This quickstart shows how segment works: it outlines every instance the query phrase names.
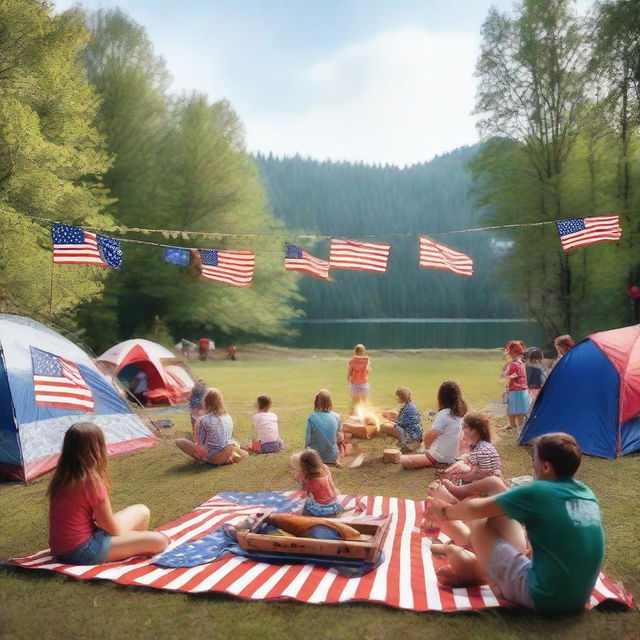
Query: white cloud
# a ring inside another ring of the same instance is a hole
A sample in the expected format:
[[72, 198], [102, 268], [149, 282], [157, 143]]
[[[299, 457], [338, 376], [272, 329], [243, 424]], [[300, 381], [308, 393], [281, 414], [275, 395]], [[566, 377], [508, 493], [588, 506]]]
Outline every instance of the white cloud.
[[435, 155], [477, 141], [472, 111], [476, 84], [473, 75], [479, 42], [474, 35], [463, 33], [433, 33], [420, 29], [404, 29], [384, 33], [368, 41], [349, 46], [304, 71], [291, 89], [299, 108], [292, 114], [290, 109], [265, 113], [250, 105], [237, 105], [247, 128], [250, 149], [289, 155], [297, 153], [314, 157], [404, 165], [427, 160]]

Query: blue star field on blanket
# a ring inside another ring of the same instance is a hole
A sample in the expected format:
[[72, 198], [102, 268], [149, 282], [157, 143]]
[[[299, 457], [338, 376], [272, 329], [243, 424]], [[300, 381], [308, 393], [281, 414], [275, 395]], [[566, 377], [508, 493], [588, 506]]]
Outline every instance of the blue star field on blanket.
[[[228, 525], [222, 525], [221, 527], [197, 540], [187, 542], [170, 549], [154, 558], [153, 563], [162, 567], [177, 568], [191, 567], [212, 562], [228, 551], [236, 542], [233, 528]], [[265, 506], [278, 513], [290, 513], [302, 510], [303, 499], [293, 498], [282, 492], [267, 492], [245, 493], [232, 491], [220, 492], [217, 497], [228, 502], [242, 506]]]

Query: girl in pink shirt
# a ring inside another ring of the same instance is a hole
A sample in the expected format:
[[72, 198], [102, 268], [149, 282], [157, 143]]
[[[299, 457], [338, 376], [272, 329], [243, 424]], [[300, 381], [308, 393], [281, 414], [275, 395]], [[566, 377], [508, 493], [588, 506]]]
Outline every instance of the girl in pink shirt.
[[242, 449], [259, 453], [269, 453], [281, 451], [284, 447], [284, 443], [279, 436], [277, 415], [271, 411], [272, 401], [270, 396], [262, 395], [257, 398], [256, 404], [258, 411], [252, 418], [252, 423], [256, 430], [258, 438], [254, 438], [251, 443], [241, 445]]
[[113, 514], [108, 492], [109, 480], [105, 440], [102, 430], [93, 423], [75, 423], [65, 433], [61, 455], [48, 490], [50, 500], [49, 519], [49, 541], [51, 552], [61, 562], [68, 564], [93, 565], [140, 555], [153, 555], [165, 551], [170, 539], [165, 534], [147, 530], [150, 517], [149, 509], [143, 504], [133, 505]]
[[510, 428], [522, 428], [525, 416], [529, 408], [529, 399], [526, 372], [526, 370], [521, 358], [524, 354], [525, 346], [522, 341], [510, 341], [505, 348], [505, 356], [509, 362], [502, 374], [502, 377], [508, 380], [507, 413]]
[[303, 514], [320, 517], [330, 517], [340, 513], [345, 510], [336, 500], [338, 491], [333, 481], [330, 470], [322, 461], [319, 454], [314, 449], [306, 449], [303, 453], [292, 456], [291, 464], [294, 471], [296, 480], [302, 483], [302, 488], [308, 496], [305, 502]]

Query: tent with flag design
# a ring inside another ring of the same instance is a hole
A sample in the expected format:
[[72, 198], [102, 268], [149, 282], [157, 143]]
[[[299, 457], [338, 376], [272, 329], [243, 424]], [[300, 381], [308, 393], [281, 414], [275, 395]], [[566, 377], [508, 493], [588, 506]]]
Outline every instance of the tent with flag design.
[[28, 481], [51, 470], [57, 462], [65, 432], [73, 423], [90, 420], [104, 431], [109, 456], [128, 453], [155, 445], [158, 440], [129, 408], [112, 385], [106, 380], [83, 350], [53, 330], [29, 318], [14, 315], [0, 314], [0, 474], [19, 480]]
[[147, 375], [148, 387], [145, 396], [148, 404], [179, 404], [187, 401], [194, 384], [193, 377], [186, 367], [184, 362], [176, 357], [172, 352], [157, 343], [144, 339], [137, 338], [125, 341], [115, 345], [97, 358], [96, 362], [100, 368], [116, 375], [124, 382], [130, 379], [139, 371], [143, 371]]
[[558, 362], [541, 391], [519, 438], [519, 442], [526, 442], [546, 433], [561, 431], [574, 435], [584, 453], [607, 458], [613, 458], [640, 450], [640, 325], [636, 325], [593, 334], [574, 347]]

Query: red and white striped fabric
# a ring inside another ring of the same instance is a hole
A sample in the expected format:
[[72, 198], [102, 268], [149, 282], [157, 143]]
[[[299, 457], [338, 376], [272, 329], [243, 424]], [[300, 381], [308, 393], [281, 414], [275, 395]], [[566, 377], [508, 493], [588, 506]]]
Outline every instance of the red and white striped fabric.
[[[13, 564], [30, 569], [46, 569], [83, 579], [104, 579], [127, 585], [144, 586], [188, 593], [218, 592], [253, 600], [294, 600], [315, 604], [364, 601], [415, 611], [433, 610], [451, 612], [511, 605], [505, 601], [497, 598], [488, 585], [454, 589], [438, 586], [435, 572], [444, 560], [430, 555], [430, 538], [423, 537], [419, 530], [423, 509], [423, 502], [397, 498], [340, 496], [342, 504], [348, 508], [359, 501], [365, 504], [367, 515], [393, 515], [384, 547], [385, 560], [379, 567], [361, 577], [351, 578], [339, 575], [334, 570], [307, 565], [275, 565], [228, 554], [211, 563], [189, 568], [168, 569], [153, 565], [150, 559], [134, 558], [121, 562], [89, 566], [74, 566], [57, 563], [47, 550], [25, 557], [12, 559]], [[238, 523], [249, 514], [261, 511], [263, 507], [237, 505], [214, 496], [190, 513], [160, 529], [172, 537], [176, 545], [199, 538], [226, 523]], [[591, 608], [606, 600], [613, 600], [633, 607], [632, 597], [601, 573], [587, 608]]]
[[375, 272], [385, 272], [387, 268], [387, 264], [390, 250], [390, 245], [386, 243], [378, 243], [358, 242], [333, 238], [332, 237], [330, 247], [330, 258], [329, 260], [331, 269], [342, 269], [357, 270]]
[[435, 242], [430, 238], [426, 236], [420, 236], [419, 266], [426, 268], [448, 270], [458, 275], [465, 276], [473, 276], [473, 262], [471, 258], [465, 254], [454, 250], [444, 245]]
[[216, 250], [206, 249], [199, 249], [201, 264], [201, 278], [239, 287], [251, 287], [255, 263], [255, 253], [246, 251]]

